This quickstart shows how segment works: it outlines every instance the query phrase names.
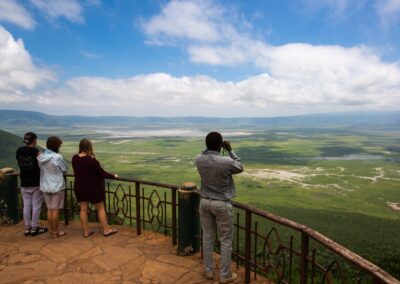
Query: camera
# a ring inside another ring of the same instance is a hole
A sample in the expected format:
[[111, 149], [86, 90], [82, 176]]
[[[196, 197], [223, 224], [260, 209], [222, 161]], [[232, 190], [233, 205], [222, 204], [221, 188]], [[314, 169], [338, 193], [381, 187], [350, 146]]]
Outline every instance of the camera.
[[228, 151], [230, 151], [232, 149], [229, 141], [225, 140], [222, 142], [222, 148], [223, 148]]

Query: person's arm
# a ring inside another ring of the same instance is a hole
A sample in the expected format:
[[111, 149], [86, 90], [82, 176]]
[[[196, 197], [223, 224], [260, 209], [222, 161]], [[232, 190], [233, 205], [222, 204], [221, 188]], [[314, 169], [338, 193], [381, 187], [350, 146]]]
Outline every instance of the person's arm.
[[233, 150], [232, 150], [228, 151], [229, 156], [233, 159], [233, 160], [241, 162], [240, 161], [240, 159]]
[[68, 168], [67, 163], [66, 163], [61, 155], [56, 155], [54, 159], [55, 161], [56, 166], [58, 167], [63, 174], [63, 175], [67, 174], [68, 170]]
[[68, 167], [66, 163], [61, 155], [55, 155], [54, 158], [54, 164], [59, 168], [62, 173], [63, 174], [65, 175], [67, 173], [68, 169]]
[[92, 162], [94, 167], [95, 173], [99, 176], [103, 177], [104, 178], [108, 178], [110, 179], [118, 177], [116, 174], [112, 174], [108, 172], [103, 169], [98, 161], [93, 157]]
[[229, 170], [231, 174], [237, 174], [243, 172], [243, 167], [241, 163], [240, 162], [240, 158], [235, 154], [229, 141], [224, 141], [223, 144], [224, 148], [227, 150], [229, 155], [233, 161], [232, 162], [230, 165]]
[[243, 172], [243, 167], [240, 161], [240, 159], [232, 150], [228, 152], [233, 161], [232, 162], [230, 166], [230, 170], [231, 174], [237, 174]]

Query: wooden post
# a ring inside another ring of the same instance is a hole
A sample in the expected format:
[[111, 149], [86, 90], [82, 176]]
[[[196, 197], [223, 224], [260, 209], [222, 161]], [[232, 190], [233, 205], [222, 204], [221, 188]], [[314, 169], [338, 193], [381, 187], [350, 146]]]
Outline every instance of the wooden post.
[[181, 256], [190, 255], [195, 252], [199, 251], [200, 247], [199, 237], [200, 233], [200, 220], [198, 212], [199, 208], [199, 195], [195, 193], [197, 189], [195, 183], [188, 182], [181, 185], [181, 187], [178, 191], [179, 212], [178, 223], [178, 243], [177, 254]]
[[0, 217], [5, 219], [6, 222], [10, 224], [16, 224], [19, 222], [18, 203], [18, 179], [13, 168], [5, 168], [0, 170]]

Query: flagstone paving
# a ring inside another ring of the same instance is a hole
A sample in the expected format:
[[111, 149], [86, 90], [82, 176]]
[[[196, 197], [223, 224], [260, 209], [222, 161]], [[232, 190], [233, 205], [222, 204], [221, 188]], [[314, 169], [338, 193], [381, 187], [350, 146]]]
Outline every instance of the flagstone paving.
[[[170, 237], [147, 231], [143, 232], [142, 236], [137, 236], [133, 228], [117, 226], [119, 232], [115, 235], [106, 238], [99, 232], [97, 223], [89, 225], [97, 233], [86, 239], [82, 237], [79, 222], [72, 222], [63, 229], [69, 234], [65, 237], [53, 238], [47, 233], [34, 237], [24, 237], [23, 232], [23, 225], [4, 226], [0, 227], [0, 283], [72, 283], [76, 284], [85, 283], [214, 283], [206, 280], [202, 275], [202, 264], [199, 256], [180, 257], [176, 255], [176, 247], [172, 246]], [[243, 271], [240, 269], [237, 283], [243, 283]], [[268, 283], [264, 279], [252, 283]], [[217, 274], [213, 282], [218, 283]]]

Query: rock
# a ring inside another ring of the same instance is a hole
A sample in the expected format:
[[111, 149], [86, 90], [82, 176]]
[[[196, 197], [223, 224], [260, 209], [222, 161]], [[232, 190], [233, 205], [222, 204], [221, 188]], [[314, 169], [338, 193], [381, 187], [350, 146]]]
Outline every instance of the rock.
[[15, 170], [11, 168], [3, 168], [1, 169], [0, 170], [0, 182], [6, 179], [6, 174], [10, 174], [15, 172]]
[[12, 282], [15, 283], [19, 283], [26, 280], [31, 280], [36, 277], [44, 278], [47, 276], [55, 274], [56, 270], [56, 264], [51, 261], [46, 260], [40, 261], [24, 264], [14, 265], [7, 265], [1, 272], [1, 282], [4, 283]]
[[189, 271], [187, 269], [168, 264], [162, 263], [161, 262], [148, 259], [143, 270], [142, 278], [147, 279], [153, 281], [157, 283], [174, 283], [183, 275]]
[[8, 265], [13, 264], [18, 264], [29, 263], [41, 260], [46, 260], [44, 259], [40, 255], [34, 254], [27, 252], [24, 253], [13, 254], [7, 259], [7, 263]]
[[156, 261], [160, 261], [161, 262], [166, 263], [180, 267], [189, 269], [193, 269], [200, 265], [200, 261], [193, 260], [188, 258], [189, 257], [184, 257], [173, 255], [169, 254], [171, 255], [162, 255], [156, 258]]
[[95, 257], [92, 261], [97, 265], [106, 271], [109, 271], [117, 268], [121, 266], [134, 259], [138, 258], [142, 254], [139, 250], [135, 249], [131, 249], [127, 250], [123, 248], [119, 247], [103, 247], [104, 254]]
[[15, 173], [15, 170], [13, 168], [8, 167], [0, 169], [0, 173], [4, 175], [7, 174]]
[[198, 273], [191, 271], [190, 272], [181, 277], [175, 284], [179, 284], [194, 283], [192, 284], [199, 283], [210, 283], [210, 281], [205, 278], [202, 274], [203, 273]]
[[74, 272], [69, 272], [71, 273], [66, 273], [59, 276], [54, 277], [50, 278], [47, 279], [47, 283], [67, 284], [76, 283], [94, 284], [96, 283], [93, 276], [90, 274]]
[[123, 279], [125, 280], [136, 281], [141, 277], [143, 269], [145, 265], [146, 261], [146, 257], [145, 256], [141, 256], [131, 261], [120, 267], [121, 270], [123, 274]]
[[74, 245], [67, 242], [62, 243], [62, 244], [58, 242], [59, 240], [58, 238], [53, 240], [50, 242], [40, 250], [40, 254], [41, 254], [51, 260], [58, 263], [64, 263], [68, 261], [69, 259], [78, 255], [82, 252], [74, 246]]

